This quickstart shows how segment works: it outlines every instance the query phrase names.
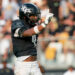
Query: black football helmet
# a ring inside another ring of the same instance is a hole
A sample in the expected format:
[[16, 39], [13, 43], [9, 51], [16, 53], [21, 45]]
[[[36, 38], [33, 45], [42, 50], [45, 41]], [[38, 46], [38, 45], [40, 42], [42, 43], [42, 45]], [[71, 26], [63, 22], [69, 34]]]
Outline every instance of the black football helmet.
[[[40, 19], [40, 9], [35, 5], [31, 3], [27, 3], [23, 4], [19, 10], [19, 18], [26, 21], [28, 23], [33, 25], [39, 21]], [[37, 20], [36, 21], [32, 21], [30, 18], [30, 16], [36, 16], [37, 18]]]

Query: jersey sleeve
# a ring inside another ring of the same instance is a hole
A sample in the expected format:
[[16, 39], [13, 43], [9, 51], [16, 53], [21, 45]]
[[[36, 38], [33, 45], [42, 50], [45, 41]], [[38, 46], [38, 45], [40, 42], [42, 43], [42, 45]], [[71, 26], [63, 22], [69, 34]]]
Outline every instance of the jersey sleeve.
[[11, 30], [12, 28], [13, 37], [22, 37], [22, 33], [26, 30], [27, 30], [27, 29], [24, 24], [21, 23], [23, 22], [18, 21], [14, 21], [16, 22], [13, 22], [12, 26]]

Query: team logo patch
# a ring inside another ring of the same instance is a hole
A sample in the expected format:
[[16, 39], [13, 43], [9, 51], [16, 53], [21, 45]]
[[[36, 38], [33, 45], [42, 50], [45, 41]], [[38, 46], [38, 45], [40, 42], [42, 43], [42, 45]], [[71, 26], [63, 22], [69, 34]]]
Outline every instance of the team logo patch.
[[31, 9], [29, 9], [25, 6], [22, 6], [21, 10], [25, 13], [31, 13]]

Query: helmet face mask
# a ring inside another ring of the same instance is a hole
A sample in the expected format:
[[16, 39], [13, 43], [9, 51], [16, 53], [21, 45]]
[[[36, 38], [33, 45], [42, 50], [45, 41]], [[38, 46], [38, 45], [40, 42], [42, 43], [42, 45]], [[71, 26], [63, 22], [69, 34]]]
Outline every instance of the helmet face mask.
[[[19, 10], [19, 17], [21, 20], [25, 20], [28, 24], [32, 24], [33, 25], [40, 20], [40, 10], [36, 5], [29, 3], [25, 3], [27, 4], [23, 4], [21, 8]], [[31, 19], [31, 17], [32, 17], [32, 18]], [[36, 17], [36, 18], [35, 19], [35, 17]]]

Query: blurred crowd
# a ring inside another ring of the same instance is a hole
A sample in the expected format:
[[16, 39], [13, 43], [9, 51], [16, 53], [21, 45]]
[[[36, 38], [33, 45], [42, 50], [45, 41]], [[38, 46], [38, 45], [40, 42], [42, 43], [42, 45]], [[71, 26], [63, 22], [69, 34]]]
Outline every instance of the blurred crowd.
[[[48, 13], [53, 13], [54, 15], [54, 16], [51, 21], [49, 25], [41, 32], [38, 39], [48, 38], [50, 40], [48, 41], [47, 42], [43, 40], [40, 44], [41, 44], [42, 49], [44, 53], [44, 55], [47, 60], [52, 62], [57, 61], [57, 62], [62, 64], [66, 63], [66, 64], [70, 65], [74, 63], [74, 67], [75, 65], [75, 57], [74, 59], [75, 55], [75, 0], [0, 0], [0, 68], [4, 67], [2, 66], [2, 62], [8, 62], [7, 67], [14, 68], [14, 66], [12, 66], [14, 64], [15, 58], [13, 54], [13, 51], [11, 37], [11, 26], [13, 21], [17, 19], [19, 19], [19, 10], [20, 6], [24, 3], [33, 3], [35, 4], [40, 8], [41, 12], [41, 20], [39, 21], [44, 22], [45, 18]], [[10, 65], [11, 63], [12, 65]]]

